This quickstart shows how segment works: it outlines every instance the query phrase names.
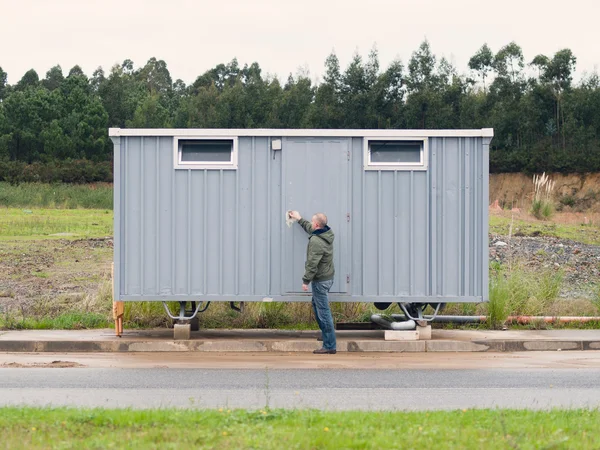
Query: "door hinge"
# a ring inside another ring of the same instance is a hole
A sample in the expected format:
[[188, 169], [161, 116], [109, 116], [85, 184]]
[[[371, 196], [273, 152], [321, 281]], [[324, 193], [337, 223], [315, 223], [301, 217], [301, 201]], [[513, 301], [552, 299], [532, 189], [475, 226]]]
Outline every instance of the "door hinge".
[[350, 277], [349, 273], [346, 277], [346, 283], [349, 284], [350, 282]]
[[349, 224], [350, 220], [350, 213], [347, 213], [346, 216], [347, 221]]
[[347, 160], [350, 161], [350, 152], [348, 149], [347, 154]]

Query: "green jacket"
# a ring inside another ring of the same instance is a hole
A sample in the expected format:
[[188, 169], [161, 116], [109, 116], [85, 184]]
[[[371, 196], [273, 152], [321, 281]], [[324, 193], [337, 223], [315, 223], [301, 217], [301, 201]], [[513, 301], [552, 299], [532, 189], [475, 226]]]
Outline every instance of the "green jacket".
[[311, 222], [301, 218], [298, 222], [306, 232], [310, 235], [307, 250], [307, 254], [303, 279], [303, 283], [307, 284], [313, 281], [324, 281], [333, 279], [335, 272], [333, 258], [333, 249], [334, 233], [327, 225], [324, 229], [313, 230]]

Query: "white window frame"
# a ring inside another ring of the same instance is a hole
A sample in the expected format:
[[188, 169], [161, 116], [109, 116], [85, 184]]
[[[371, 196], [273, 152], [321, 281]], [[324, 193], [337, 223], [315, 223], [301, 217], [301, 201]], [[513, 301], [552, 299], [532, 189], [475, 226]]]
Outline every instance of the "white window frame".
[[[174, 136], [174, 145], [173, 149], [174, 163], [174, 169], [208, 169], [219, 170], [224, 169], [233, 170], [237, 170], [238, 166], [238, 136]], [[202, 140], [221, 141], [232, 141], [231, 159], [229, 162], [219, 161], [181, 161], [180, 141], [204, 141]]]
[[[428, 169], [428, 137], [400, 137], [382, 136], [380, 137], [364, 137], [364, 156], [363, 158], [365, 170], [381, 170], [410, 171], [423, 171]], [[381, 162], [372, 163], [371, 161], [370, 142], [373, 141], [422, 141], [421, 160], [422, 161], [413, 163]]]

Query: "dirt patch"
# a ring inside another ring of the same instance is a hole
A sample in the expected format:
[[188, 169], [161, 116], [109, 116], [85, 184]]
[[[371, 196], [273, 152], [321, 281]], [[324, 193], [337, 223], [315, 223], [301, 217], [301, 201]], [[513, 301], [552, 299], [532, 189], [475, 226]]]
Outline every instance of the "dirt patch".
[[[113, 239], [85, 239], [81, 240], [26, 240], [0, 241], [0, 320], [5, 318], [43, 320], [77, 312], [99, 314], [110, 320], [112, 315], [110, 269], [113, 251]], [[576, 315], [596, 314], [596, 308], [590, 300], [597, 300], [600, 278], [600, 245], [584, 244], [576, 240], [598, 243], [600, 228], [593, 226], [572, 226], [574, 239], [559, 238], [552, 234], [558, 232], [555, 222], [577, 223], [584, 217], [578, 213], [560, 213], [547, 222], [525, 220], [512, 228], [512, 236], [508, 236], [508, 227], [497, 227], [498, 232], [489, 234], [491, 266], [507, 267], [513, 262], [517, 262], [532, 272], [561, 271], [563, 276], [556, 310], [552, 314], [567, 310]], [[262, 309], [246, 315], [233, 314], [226, 303], [216, 303], [201, 319], [203, 328], [246, 327], [248, 323], [263, 327], [278, 326], [273, 324], [314, 324], [308, 304], [290, 304], [279, 310]], [[368, 314], [366, 304], [333, 304], [332, 308], [339, 321], [354, 321]], [[139, 326], [164, 326], [169, 323], [162, 309], [150, 309], [132, 317]], [[509, 211], [490, 212], [510, 218], [514, 214]], [[80, 328], [99, 326], [91, 324], [77, 324]], [[474, 313], [469, 310], [461, 309], [457, 313]], [[51, 326], [60, 328], [65, 326], [62, 322]], [[565, 304], [580, 298], [578, 303]], [[525, 219], [523, 212], [519, 217]]]
[[44, 363], [15, 363], [17, 362], [9, 363], [3, 363], [0, 367], [5, 368], [81, 368], [86, 366], [76, 362], [66, 361], [59, 361], [61, 360]]
[[[600, 173], [590, 173], [588, 174], [550, 174], [550, 179], [556, 183], [553, 192], [553, 198], [559, 207], [569, 211], [600, 213]], [[510, 173], [506, 174], [490, 174], [489, 203], [493, 203], [497, 200], [502, 207], [506, 209], [514, 207], [526, 210], [530, 208], [534, 193], [532, 177], [521, 173]]]
[[23, 316], [54, 314], [71, 310], [86, 308], [84, 303], [94, 297], [103, 283], [110, 283], [110, 269], [113, 241], [106, 239], [59, 240], [28, 240], [0, 241], [0, 310], [0, 314], [17, 311]]

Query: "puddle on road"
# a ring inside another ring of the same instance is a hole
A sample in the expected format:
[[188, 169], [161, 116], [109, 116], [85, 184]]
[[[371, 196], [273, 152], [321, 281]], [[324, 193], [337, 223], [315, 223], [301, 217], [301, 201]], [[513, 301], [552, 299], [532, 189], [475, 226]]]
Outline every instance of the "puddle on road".
[[10, 363], [4, 363], [0, 365], [0, 368], [78, 368], [87, 367], [84, 365], [76, 362], [66, 361], [62, 361], [58, 360], [58, 361], [47, 362], [43, 363], [18, 363], [14, 362]]

